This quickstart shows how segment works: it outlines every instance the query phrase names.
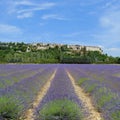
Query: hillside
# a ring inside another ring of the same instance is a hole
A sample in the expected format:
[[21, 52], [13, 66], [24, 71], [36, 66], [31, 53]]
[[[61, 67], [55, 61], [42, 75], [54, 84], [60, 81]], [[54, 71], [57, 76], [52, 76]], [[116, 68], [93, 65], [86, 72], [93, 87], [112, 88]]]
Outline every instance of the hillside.
[[72, 45], [54, 44], [45, 44], [41, 43], [33, 44], [19, 43], [14, 43], [10, 42], [8, 43], [4, 43], [0, 42], [0, 63], [80, 63], [84, 64], [89, 63], [120, 63], [120, 58], [116, 57], [116, 58], [103, 53], [102, 49], [100, 47], [94, 46], [90, 46]]

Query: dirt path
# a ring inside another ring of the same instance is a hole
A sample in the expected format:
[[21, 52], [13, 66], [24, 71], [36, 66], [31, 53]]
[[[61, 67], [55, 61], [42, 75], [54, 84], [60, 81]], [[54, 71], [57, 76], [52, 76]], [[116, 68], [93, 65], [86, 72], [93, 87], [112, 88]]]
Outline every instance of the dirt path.
[[85, 106], [84, 106], [86, 110], [87, 108], [88, 113], [89, 111], [89, 115], [86, 119], [85, 117], [85, 120], [102, 120], [102, 116], [101, 118], [99, 111], [98, 113], [96, 109], [95, 111], [94, 105], [93, 107], [92, 102], [91, 100], [87, 94], [83, 92], [83, 89], [77, 85], [76, 84], [74, 79], [70, 73], [66, 70], [67, 74], [71, 81], [74, 88], [75, 92], [78, 97], [83, 103]]
[[25, 115], [25, 119], [23, 120], [34, 120], [34, 116], [35, 118], [34, 114], [35, 110], [38, 106], [42, 100], [44, 96], [45, 96], [47, 92], [50, 87], [52, 81], [55, 76], [57, 70], [55, 70], [53, 74], [51, 76], [46, 83], [40, 90], [38, 93], [38, 95], [37, 95], [35, 100], [32, 104], [32, 108], [30, 108], [30, 109], [26, 111]]

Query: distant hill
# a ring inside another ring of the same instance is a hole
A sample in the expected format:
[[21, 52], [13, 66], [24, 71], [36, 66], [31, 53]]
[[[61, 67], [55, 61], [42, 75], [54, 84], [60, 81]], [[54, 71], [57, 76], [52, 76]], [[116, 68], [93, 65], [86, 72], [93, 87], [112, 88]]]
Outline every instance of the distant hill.
[[106, 54], [103, 53], [103, 51], [100, 47], [96, 46], [86, 46], [78, 45], [52, 44], [48, 43], [50, 44], [39, 43], [33, 44], [19, 43], [11, 42], [7, 43], [3, 42], [0, 42], [0, 63], [83, 63], [81, 64], [88, 63], [119, 63], [120, 59], [119, 57], [115, 58]]

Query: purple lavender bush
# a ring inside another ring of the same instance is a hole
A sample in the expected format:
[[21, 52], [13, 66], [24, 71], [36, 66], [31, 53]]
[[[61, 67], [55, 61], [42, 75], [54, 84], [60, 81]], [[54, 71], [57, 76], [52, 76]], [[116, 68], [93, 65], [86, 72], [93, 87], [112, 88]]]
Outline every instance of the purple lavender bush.
[[96, 107], [98, 111], [102, 112], [103, 116], [105, 120], [119, 120], [120, 116], [120, 93], [120, 78], [119, 78], [114, 75], [118, 74], [119, 71], [120, 73], [120, 67], [116, 65], [80, 65], [76, 66], [75, 64], [75, 68], [73, 65], [72, 69], [69, 69], [72, 75], [76, 80], [76, 83], [81, 86], [84, 90], [86, 92], [90, 95], [93, 101], [93, 103]]
[[65, 67], [64, 65], [60, 65], [57, 71], [56, 75], [51, 84], [51, 86], [47, 93], [40, 104], [36, 111], [36, 116], [38, 116], [37, 120], [57, 120], [55, 119], [62, 120], [78, 120], [83, 119], [82, 115], [83, 111], [81, 110], [82, 108], [82, 104], [80, 100], [78, 98], [75, 93], [72, 85], [67, 74], [64, 69]]
[[[25, 65], [26, 67], [29, 66], [28, 67], [30, 70], [31, 71], [33, 66], [33, 70], [32, 73], [34, 73], [35, 74], [31, 74], [27, 75], [30, 77], [26, 77], [17, 82], [14, 83], [14, 84], [3, 87], [0, 90], [0, 97], [2, 98], [4, 95], [8, 97], [9, 99], [11, 96], [14, 101], [18, 101], [17, 104], [19, 106], [23, 106], [23, 108], [18, 112], [21, 113], [21, 117], [23, 113], [24, 116], [25, 111], [31, 107], [31, 104], [34, 100], [37, 94], [40, 89], [46, 82], [52, 74], [55, 69], [54, 65], [53, 67], [52, 67], [48, 65], [46, 66], [47, 65]], [[23, 66], [23, 71], [27, 73], [29, 71], [24, 71], [24, 67]], [[19, 72], [17, 73], [18, 75], [19, 77]], [[20, 67], [18, 66], [17, 66], [18, 68]], [[9, 73], [8, 77], [10, 75]], [[21, 72], [20, 73], [22, 76]], [[10, 82], [12, 81], [11, 79]], [[15, 77], [14, 75], [13, 77]], [[8, 104], [7, 102], [6, 104]], [[1, 105], [0, 107], [1, 109]], [[13, 73], [12, 74], [13, 76]], [[12, 76], [11, 77], [12, 79]], [[2, 106], [2, 103], [1, 104]]]

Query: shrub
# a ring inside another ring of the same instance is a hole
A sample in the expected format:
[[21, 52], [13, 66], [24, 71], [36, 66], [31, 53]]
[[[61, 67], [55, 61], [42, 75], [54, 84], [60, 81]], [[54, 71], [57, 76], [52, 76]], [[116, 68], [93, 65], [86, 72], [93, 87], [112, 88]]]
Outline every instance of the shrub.
[[80, 78], [79, 82], [78, 80], [78, 85], [79, 85], [83, 84], [87, 79], [88, 81], [88, 78]]
[[120, 111], [114, 111], [116, 112], [112, 113], [112, 119], [115, 120], [119, 120], [120, 116]]
[[65, 99], [66, 100], [55, 100], [51, 102], [48, 102], [50, 103], [44, 105], [42, 109], [41, 109], [39, 113], [40, 113], [40, 120], [82, 120], [82, 115], [80, 109], [77, 104], [69, 100]]
[[0, 119], [7, 120], [18, 120], [18, 119], [20, 116], [20, 109], [21, 109], [23, 108], [19, 106], [17, 101], [15, 101], [11, 98], [4, 96], [2, 97], [0, 97]]

